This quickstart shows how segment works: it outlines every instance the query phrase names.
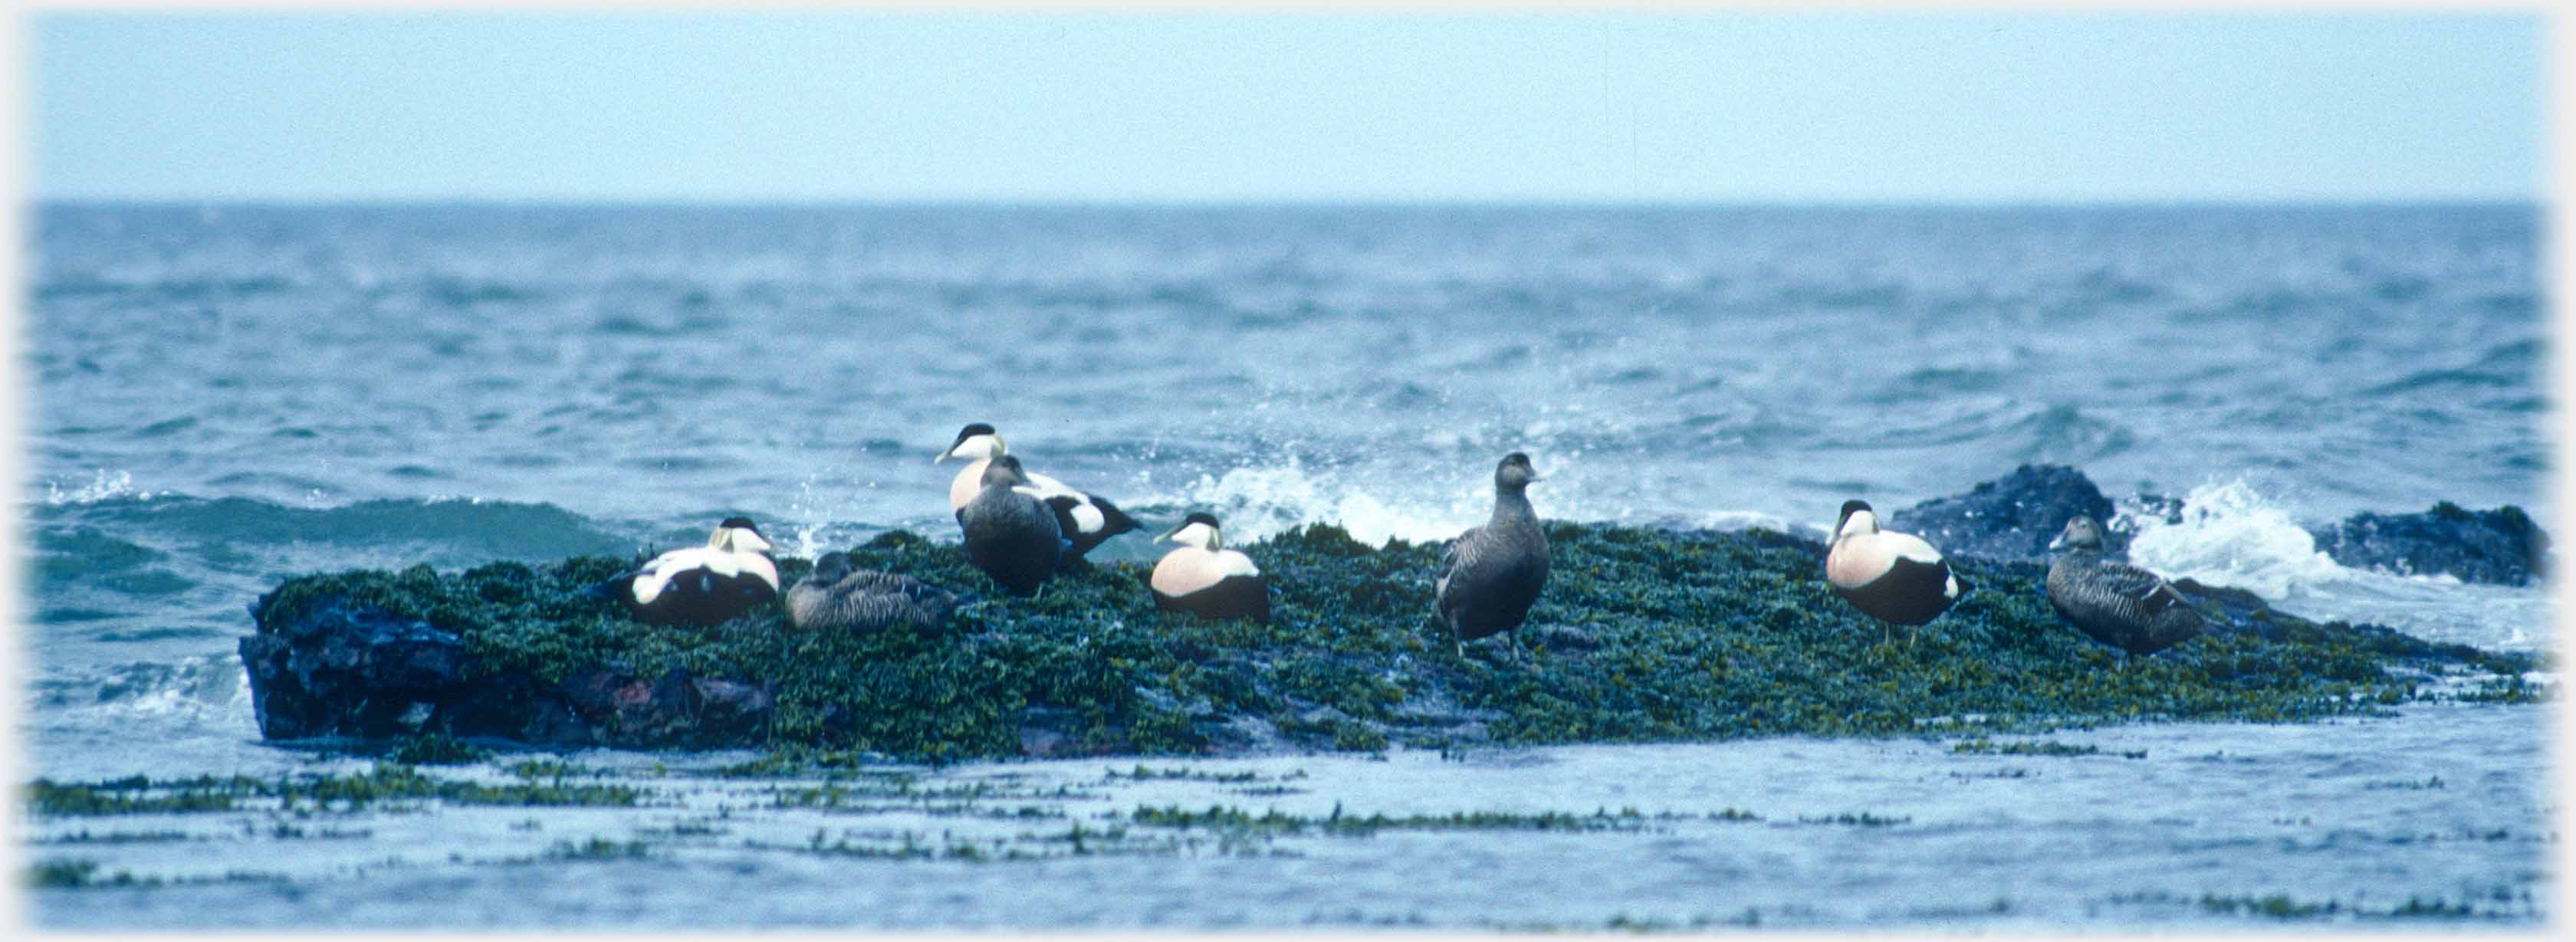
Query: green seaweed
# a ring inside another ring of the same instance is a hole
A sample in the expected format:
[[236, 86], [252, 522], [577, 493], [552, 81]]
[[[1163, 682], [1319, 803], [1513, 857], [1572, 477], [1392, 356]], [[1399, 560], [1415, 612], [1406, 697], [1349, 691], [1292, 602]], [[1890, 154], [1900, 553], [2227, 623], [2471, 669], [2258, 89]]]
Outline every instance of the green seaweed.
[[490, 757], [490, 751], [461, 741], [444, 732], [436, 731], [407, 738], [389, 754], [389, 758], [396, 762], [414, 765], [457, 765], [478, 762]]
[[[1952, 752], [1962, 754], [1985, 754], [2063, 757], [2091, 756], [2104, 754], [2097, 745], [2072, 745], [2050, 741], [2018, 741], [2000, 744], [1981, 737], [1953, 744]], [[2122, 758], [2143, 759], [2148, 755], [2144, 749], [2112, 753]]]
[[[1730, 738], [1779, 735], [1870, 736], [2027, 732], [2143, 720], [2290, 721], [2375, 712], [2427, 695], [2417, 685], [2432, 675], [2468, 675], [2473, 690], [2458, 699], [2523, 702], [2541, 695], [2519, 677], [2540, 659], [2427, 642], [2379, 627], [2313, 622], [2261, 607], [2221, 627], [2160, 656], [2123, 660], [2059, 622], [2040, 591], [2041, 566], [1960, 558], [1953, 568], [1977, 588], [1940, 619], [1893, 644], [1820, 578], [1820, 544], [1775, 532], [1697, 533], [1550, 523], [1552, 580], [1519, 636], [1478, 642], [1462, 658], [1429, 612], [1442, 546], [1396, 541], [1371, 549], [1334, 526], [1312, 525], [1242, 547], [1265, 570], [1274, 594], [1272, 622], [1218, 621], [1156, 610], [1138, 565], [1087, 565], [1057, 576], [1034, 599], [1010, 596], [969, 564], [958, 547], [895, 531], [849, 550], [858, 566], [901, 572], [969, 596], [946, 633], [797, 631], [774, 606], [717, 626], [652, 626], [633, 621], [607, 596], [584, 591], [634, 561], [590, 556], [537, 566], [501, 562], [442, 577], [425, 567], [296, 577], [254, 607], [260, 631], [280, 631], [320, 605], [372, 606], [458, 634], [481, 677], [525, 677], [542, 686], [612, 661], [642, 679], [675, 669], [769, 685], [777, 704], [756, 741], [781, 753], [734, 771], [751, 776], [886, 757], [936, 762], [1022, 753], [1026, 735], [1055, 736], [1054, 754], [1205, 754], [1259, 744], [1242, 722], [1260, 720], [1295, 744], [1334, 749]], [[794, 582], [809, 564], [781, 559], [782, 578]]]
[[274, 800], [280, 810], [351, 811], [388, 801], [435, 800], [456, 805], [546, 807], [561, 806], [634, 806], [645, 794], [630, 786], [610, 784], [567, 785], [561, 781], [494, 784], [431, 777], [408, 765], [381, 762], [367, 773], [356, 775], [288, 775], [273, 779], [204, 776], [158, 782], [142, 776], [92, 783], [57, 783], [39, 777], [26, 788], [28, 805], [37, 815], [61, 817], [232, 811], [246, 800]]
[[1173, 806], [1162, 807], [1138, 806], [1126, 819], [1137, 826], [1179, 829], [1203, 829], [1266, 835], [1318, 833], [1323, 835], [1365, 837], [1384, 831], [1639, 831], [1655, 820], [1630, 808], [1615, 813], [1604, 810], [1586, 816], [1553, 811], [1534, 814], [1481, 811], [1395, 817], [1375, 813], [1366, 817], [1343, 815], [1338, 805], [1330, 816], [1320, 818], [1280, 813], [1274, 809], [1255, 814], [1232, 806], [1211, 806], [1202, 812]]

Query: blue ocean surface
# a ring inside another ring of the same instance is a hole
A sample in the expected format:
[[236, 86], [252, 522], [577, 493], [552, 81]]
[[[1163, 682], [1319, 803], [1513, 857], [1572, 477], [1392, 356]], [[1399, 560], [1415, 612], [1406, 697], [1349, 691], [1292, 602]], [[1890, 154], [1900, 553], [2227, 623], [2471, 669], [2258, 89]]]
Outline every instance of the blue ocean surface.
[[[21, 773], [60, 781], [363, 769], [366, 763], [262, 744], [235, 648], [257, 594], [306, 571], [532, 561], [698, 543], [721, 516], [751, 515], [788, 555], [811, 556], [898, 527], [954, 540], [940, 451], [968, 421], [994, 423], [1030, 467], [1112, 499], [1150, 525], [1207, 509], [1238, 543], [1314, 521], [1338, 523], [1363, 540], [1447, 538], [1485, 518], [1493, 459], [1519, 449], [1549, 477], [1531, 496], [1548, 519], [1818, 532], [1850, 497], [1897, 509], [2041, 462], [2078, 466], [2115, 499], [2182, 498], [2180, 524], [2140, 514], [2132, 559], [2171, 575], [2245, 588], [2301, 616], [2372, 621], [2431, 639], [2525, 652], [2553, 646], [2547, 590], [2349, 568], [2320, 553], [2303, 527], [2359, 513], [2515, 504], [2551, 521], [2539, 208], [2527, 205], [2021, 208], [262, 206], [39, 204], [30, 212], [24, 520], [31, 547]], [[873, 811], [806, 807], [708, 772], [746, 756], [587, 752], [566, 758], [658, 795], [646, 809], [450, 809], [352, 816], [335, 839], [294, 838], [258, 812], [33, 822], [28, 860], [83, 860], [165, 884], [36, 890], [33, 918], [57, 926], [571, 926], [1708, 928], [1738, 925], [2136, 928], [2364, 920], [2433, 901], [2522, 927], [2546, 919], [2555, 841], [2542, 706], [2423, 703], [2386, 717], [2300, 725], [2180, 724], [2052, 733], [2083, 759], [1961, 754], [1938, 742], [1807, 739], [1182, 760], [1014, 762], [881, 770], [911, 790]], [[1291, 834], [1065, 855], [1055, 836], [1100, 810], [1212, 802], [1305, 815], [1563, 814], [1591, 822], [1556, 830]], [[830, 852], [990, 842], [995, 860]], [[1028, 818], [941, 814], [947, 785]], [[1151, 559], [1140, 534], [1112, 541], [1095, 559]], [[639, 858], [587, 851], [664, 837]]]

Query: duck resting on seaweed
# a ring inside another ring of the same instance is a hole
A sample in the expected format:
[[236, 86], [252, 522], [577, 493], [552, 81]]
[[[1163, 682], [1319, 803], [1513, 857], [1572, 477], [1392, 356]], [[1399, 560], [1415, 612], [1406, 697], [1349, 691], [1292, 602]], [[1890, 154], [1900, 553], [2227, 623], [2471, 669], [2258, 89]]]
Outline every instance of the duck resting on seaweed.
[[982, 475], [982, 488], [975, 498], [957, 511], [968, 560], [1013, 593], [1028, 595], [1057, 570], [1065, 550], [1056, 515], [1036, 496], [1040, 489], [1031, 487], [1017, 457], [1003, 454], [989, 460]]
[[2045, 583], [2047, 596], [2059, 615], [2091, 638], [2127, 652], [2121, 663], [2125, 667], [2128, 659], [2157, 652], [2200, 634], [2204, 620], [2164, 578], [2145, 569], [2102, 558], [2103, 539], [2099, 524], [2087, 515], [2073, 516], [2049, 548], [2066, 550], [2050, 566]]
[[[1075, 489], [1052, 477], [1023, 471], [1031, 492], [1056, 515], [1060, 532], [1069, 543], [1068, 558], [1079, 561], [1087, 552], [1116, 535], [1142, 529], [1142, 525], [1105, 499]], [[935, 463], [955, 458], [972, 460], [952, 481], [948, 498], [953, 511], [960, 511], [981, 492], [984, 470], [994, 458], [1007, 454], [1007, 444], [991, 424], [978, 422], [964, 426], [950, 446], [934, 459]]]
[[792, 625], [804, 629], [872, 632], [894, 627], [933, 631], [945, 625], [958, 600], [951, 592], [906, 576], [873, 570], [855, 569], [848, 554], [833, 551], [816, 560], [813, 573], [790, 589], [785, 600]]
[[1546, 537], [1525, 491], [1528, 484], [1541, 480], [1524, 453], [1512, 452], [1500, 461], [1494, 474], [1495, 506], [1489, 522], [1462, 533], [1449, 547], [1444, 560], [1444, 572], [1435, 585], [1437, 616], [1452, 632], [1456, 650], [1463, 658], [1463, 642], [1511, 630], [1522, 624], [1544, 586], [1550, 569]]
[[658, 623], [718, 624], [778, 598], [779, 576], [769, 553], [773, 548], [747, 517], [729, 517], [716, 526], [706, 545], [664, 552], [635, 570], [612, 579], [608, 589], [626, 602], [639, 620]]
[[1912, 628], [1926, 624], [1948, 609], [1965, 591], [1937, 549], [1915, 535], [1882, 530], [1869, 503], [1853, 499], [1844, 504], [1825, 563], [1826, 576], [1835, 591], [1863, 613], [1888, 625], [1909, 626], [1909, 645], [1913, 637]]
[[1173, 530], [1156, 538], [1156, 542], [1168, 541], [1180, 544], [1157, 563], [1148, 582], [1159, 609], [1186, 612], [1212, 618], [1246, 618], [1266, 623], [1271, 609], [1266, 583], [1257, 567], [1245, 553], [1223, 548], [1220, 527], [1213, 515], [1195, 511]]

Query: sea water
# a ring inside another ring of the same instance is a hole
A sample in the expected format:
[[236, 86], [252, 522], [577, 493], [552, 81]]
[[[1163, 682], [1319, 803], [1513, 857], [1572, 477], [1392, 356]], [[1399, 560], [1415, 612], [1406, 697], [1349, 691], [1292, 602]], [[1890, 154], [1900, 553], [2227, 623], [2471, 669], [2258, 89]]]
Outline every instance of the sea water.
[[[22, 777], [60, 780], [366, 770], [366, 761], [261, 743], [235, 648], [257, 594], [304, 571], [534, 560], [698, 543], [718, 517], [747, 513], [790, 554], [810, 556], [897, 527], [954, 539], [938, 453], [966, 422], [992, 422], [1031, 467], [1107, 497], [1151, 524], [1207, 509], [1241, 542], [1309, 522], [1337, 522], [1364, 540], [1447, 538], [1486, 515], [1493, 459], [1520, 449], [1549, 477], [1532, 494], [1544, 517], [1644, 525], [1818, 529], [1852, 496], [1897, 509], [2040, 461], [2075, 465], [2120, 500], [2145, 492], [2185, 499], [2181, 524], [2146, 517], [2132, 557], [2167, 573], [2250, 589], [2288, 610], [2507, 651], [2552, 646], [2546, 590], [2349, 569], [2318, 553], [2301, 525], [2451, 502], [2548, 512], [2544, 312], [2534, 206], [1955, 208], [292, 207], [47, 204], [32, 211], [25, 374], [30, 379]], [[870, 771], [902, 786], [854, 806], [799, 804], [821, 782], [721, 776], [750, 754], [572, 753], [575, 776], [645, 789], [643, 808], [371, 808], [322, 822], [271, 812], [19, 820], [29, 862], [80, 860], [162, 885], [37, 890], [34, 918], [60, 925], [1708, 928], [1738, 925], [2258, 925], [2456, 912], [2523, 925], [2547, 917], [2555, 836], [2542, 707], [2425, 703], [2385, 717], [2297, 725], [2177, 724], [2049, 733], [2043, 753], [1958, 752], [1950, 741], [1773, 740], [1344, 755], [988, 763]], [[1164, 806], [1279, 814], [1267, 824], [1097, 831]], [[509, 779], [511, 758], [443, 774]], [[1496, 815], [1493, 827], [1434, 827], [1452, 813]], [[1150, 559], [1131, 536], [1095, 556]]]

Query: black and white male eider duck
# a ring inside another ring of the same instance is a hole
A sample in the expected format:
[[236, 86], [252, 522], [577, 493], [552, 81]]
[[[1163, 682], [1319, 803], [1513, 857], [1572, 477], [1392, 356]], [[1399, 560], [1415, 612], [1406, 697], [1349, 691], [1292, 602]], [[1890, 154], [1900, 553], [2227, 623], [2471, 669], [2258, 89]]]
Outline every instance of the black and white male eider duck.
[[980, 493], [957, 512], [969, 561], [1014, 593], [1028, 594], [1057, 570], [1064, 550], [1057, 517], [1035, 494], [1017, 458], [1006, 454], [991, 458], [984, 469]]
[[1213, 515], [1194, 511], [1174, 530], [1155, 539], [1180, 544], [1157, 563], [1148, 582], [1159, 609], [1188, 612], [1211, 618], [1246, 618], [1266, 624], [1271, 609], [1266, 583], [1253, 561], [1241, 552], [1223, 548], [1220, 527]]
[[1503, 458], [1494, 472], [1495, 508], [1487, 524], [1466, 531], [1449, 547], [1444, 561], [1445, 571], [1436, 584], [1436, 607], [1440, 620], [1452, 630], [1458, 652], [1463, 658], [1463, 642], [1514, 629], [1521, 624], [1543, 588], [1550, 568], [1547, 540], [1524, 490], [1530, 483], [1541, 480], [1525, 454], [1516, 451]]
[[706, 545], [661, 553], [622, 580], [622, 594], [640, 619], [656, 623], [718, 624], [778, 598], [779, 580], [770, 545], [748, 518], [734, 517], [721, 521]]
[[909, 577], [880, 571], [856, 569], [848, 554], [833, 551], [818, 559], [812, 573], [789, 590], [785, 600], [792, 625], [805, 629], [875, 632], [895, 626], [932, 632], [944, 626], [958, 601], [952, 593]]
[[2162, 650], [2200, 634], [2204, 620], [2165, 579], [2148, 570], [2102, 558], [2103, 538], [2098, 522], [2080, 514], [2072, 518], [2049, 548], [2066, 550], [2051, 564], [2046, 581], [2046, 594], [2059, 615], [2096, 641], [2122, 649], [2130, 659]]
[[[1057, 516], [1059, 529], [1069, 544], [1067, 557], [1078, 560], [1095, 547], [1118, 534], [1142, 529], [1142, 525], [1107, 500], [1069, 487], [1053, 477], [1023, 471], [1028, 488]], [[982, 491], [983, 472], [992, 459], [1007, 454], [1007, 444], [991, 425], [979, 422], [964, 426], [951, 446], [934, 459], [934, 463], [954, 458], [971, 460], [952, 481], [949, 496], [952, 510], [960, 511]]]
[[1948, 609], [1964, 591], [1937, 549], [1915, 535], [1882, 530], [1869, 503], [1853, 499], [1844, 504], [1825, 563], [1826, 576], [1835, 591], [1863, 613], [1888, 624], [1912, 627], [1926, 624]]

